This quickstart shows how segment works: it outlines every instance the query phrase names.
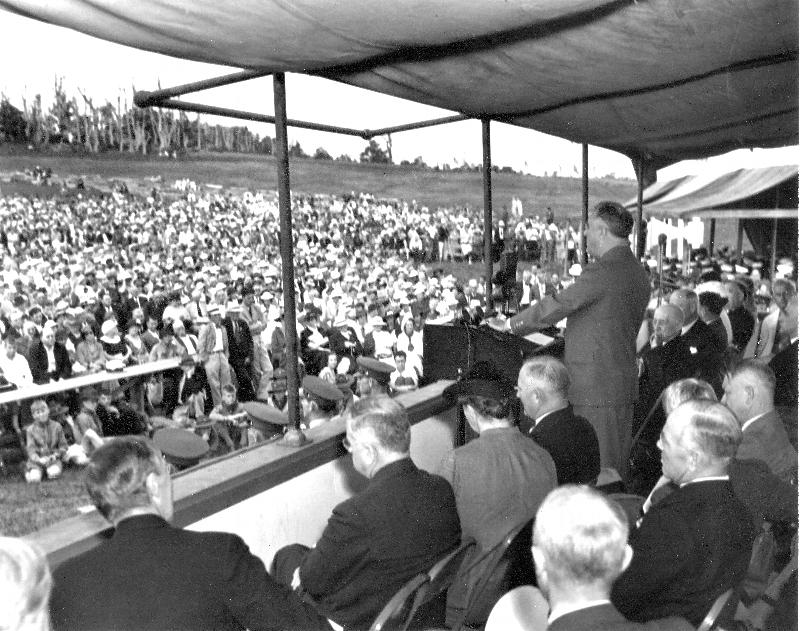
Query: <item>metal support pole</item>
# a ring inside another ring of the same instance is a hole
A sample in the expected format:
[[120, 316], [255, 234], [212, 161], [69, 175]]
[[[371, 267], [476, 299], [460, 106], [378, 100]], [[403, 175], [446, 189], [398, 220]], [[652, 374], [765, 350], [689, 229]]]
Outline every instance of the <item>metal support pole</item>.
[[743, 241], [744, 225], [742, 220], [738, 218], [737, 223], [737, 242], [736, 247], [737, 257], [741, 259], [743, 252]]
[[772, 241], [771, 264], [770, 279], [773, 280], [776, 278], [777, 266], [777, 253], [778, 223], [778, 219], [776, 216], [773, 220]]
[[709, 258], [713, 258], [715, 239], [716, 220], [712, 218], [709, 223], [709, 229], [708, 246], [707, 246]]
[[280, 234], [280, 244], [284, 305], [284, 321], [287, 358], [288, 413], [292, 429], [286, 435], [284, 443], [291, 446], [298, 446], [307, 441], [300, 428], [299, 379], [297, 359], [298, 355], [293, 247], [287, 127], [285, 77], [284, 73], [277, 73], [273, 75], [276, 138], [275, 149], [278, 183]]
[[482, 118], [483, 171], [484, 215], [484, 241], [485, 275], [486, 311], [493, 309], [492, 292], [492, 276], [493, 272], [492, 253], [492, 243], [493, 239], [492, 226], [492, 219], [493, 215], [492, 206], [491, 155], [490, 119]]
[[637, 179], [637, 211], [636, 220], [634, 228], [634, 238], [633, 251], [637, 259], [641, 259], [644, 254], [644, 244], [641, 236], [643, 216], [643, 201], [644, 179], [644, 166], [642, 162], [638, 162], [635, 167]]
[[580, 229], [580, 240], [581, 264], [585, 266], [588, 262], [588, 254], [586, 246], [586, 231], [588, 227], [589, 207], [589, 151], [588, 144], [582, 143], [582, 211]]

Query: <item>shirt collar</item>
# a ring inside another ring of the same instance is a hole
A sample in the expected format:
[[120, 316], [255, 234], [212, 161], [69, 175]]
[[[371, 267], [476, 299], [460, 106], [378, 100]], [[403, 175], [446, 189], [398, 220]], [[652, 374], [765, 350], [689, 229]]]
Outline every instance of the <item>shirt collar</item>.
[[743, 431], [752, 424], [757, 421], [767, 416], [771, 412], [767, 412], [760, 414], [750, 419], [743, 424], [741, 430]]
[[729, 481], [729, 475], [724, 475], [722, 476], [712, 476], [700, 477], [684, 483], [680, 485], [680, 488], [684, 488], [686, 486], [690, 484], [702, 482], [713, 481]]
[[552, 624], [556, 619], [573, 612], [594, 607], [610, 604], [610, 600], [606, 599], [599, 599], [597, 600], [589, 601], [578, 604], [566, 605], [556, 605], [551, 611], [548, 617], [548, 626]]

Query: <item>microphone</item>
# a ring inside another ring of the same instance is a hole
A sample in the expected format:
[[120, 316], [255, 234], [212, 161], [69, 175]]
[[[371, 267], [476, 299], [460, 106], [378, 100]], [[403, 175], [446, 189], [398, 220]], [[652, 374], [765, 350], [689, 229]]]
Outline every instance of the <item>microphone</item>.
[[658, 236], [658, 240], [659, 246], [662, 251], [665, 251], [666, 247], [667, 239], [667, 235], [663, 233]]

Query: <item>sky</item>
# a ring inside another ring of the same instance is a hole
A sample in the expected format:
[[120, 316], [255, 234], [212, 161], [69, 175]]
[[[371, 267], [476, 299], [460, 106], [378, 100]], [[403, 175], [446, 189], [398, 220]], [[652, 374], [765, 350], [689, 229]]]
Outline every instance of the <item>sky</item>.
[[[119, 96], [130, 101], [133, 89], [148, 90], [172, 86], [234, 72], [231, 68], [181, 60], [111, 43], [74, 31], [25, 18], [0, 10], [0, 59], [4, 60], [0, 74], [0, 92], [19, 108], [23, 97], [31, 98], [40, 92], [46, 107], [52, 96], [55, 77], [61, 77], [67, 94], [80, 98], [78, 89], [94, 100], [95, 106], [108, 100], [115, 105]], [[291, 118], [360, 129], [383, 127], [450, 115], [454, 113], [321, 79], [292, 74], [287, 75], [287, 115]], [[581, 169], [581, 145], [515, 126], [492, 123], [492, 163], [536, 175], [556, 173], [563, 176], [579, 176]], [[471, 120], [427, 129], [392, 134], [394, 162], [422, 157], [429, 164], [480, 164], [482, 160], [481, 122]], [[686, 161], [659, 171], [658, 179], [663, 181], [684, 175], [712, 171], [721, 173], [742, 167], [800, 163], [799, 147], [765, 150], [740, 150], [708, 160]], [[268, 114], [273, 114], [272, 79], [267, 77], [184, 96], [184, 100]], [[367, 143], [362, 139], [289, 128], [289, 143], [299, 142], [306, 152], [312, 154], [319, 146], [335, 156], [345, 153], [357, 158]], [[634, 172], [628, 157], [598, 147], [589, 147], [589, 177], [613, 176], [634, 179]], [[209, 122], [230, 125], [245, 124], [260, 135], [275, 136], [272, 125], [206, 117]]]

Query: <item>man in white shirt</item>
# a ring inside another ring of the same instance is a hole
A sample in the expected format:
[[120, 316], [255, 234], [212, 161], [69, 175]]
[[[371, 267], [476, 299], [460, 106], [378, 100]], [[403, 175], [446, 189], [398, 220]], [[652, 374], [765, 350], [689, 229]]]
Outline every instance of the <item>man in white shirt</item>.
[[390, 385], [394, 392], [404, 392], [414, 390], [418, 387], [418, 377], [414, 369], [406, 365], [406, 353], [403, 351], [397, 351], [394, 356], [396, 368], [390, 375]]
[[8, 335], [3, 342], [2, 354], [0, 354], [0, 370], [5, 379], [19, 388], [25, 387], [33, 384], [33, 379], [27, 359], [22, 355], [17, 352], [17, 338], [12, 335]]

